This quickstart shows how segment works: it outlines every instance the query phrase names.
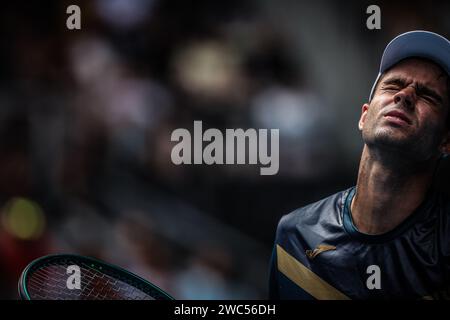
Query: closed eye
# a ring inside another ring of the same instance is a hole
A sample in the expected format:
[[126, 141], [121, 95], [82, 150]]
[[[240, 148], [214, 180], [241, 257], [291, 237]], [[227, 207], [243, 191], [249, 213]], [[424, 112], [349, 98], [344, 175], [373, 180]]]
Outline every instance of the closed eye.
[[381, 88], [386, 91], [398, 91], [405, 87], [407, 84], [406, 80], [402, 78], [395, 77], [393, 78], [389, 78], [384, 80]]
[[426, 95], [420, 95], [420, 98], [424, 99], [426, 101], [431, 104], [438, 104], [434, 98], [430, 96]]
[[386, 85], [388, 86], [384, 86], [383, 85], [382, 90], [389, 91], [399, 91], [400, 89], [400, 87], [391, 85]]
[[[416, 83], [414, 86], [417, 96], [424, 100], [428, 103], [437, 106], [441, 106], [443, 103], [443, 99], [436, 91], [429, 87], [420, 83]], [[395, 92], [401, 90], [406, 87], [408, 83], [406, 79], [399, 77], [393, 77], [385, 80], [384, 81], [382, 86], [382, 90], [389, 92]]]
[[434, 105], [439, 106], [443, 105], [443, 99], [437, 92], [426, 86], [417, 83], [416, 88], [416, 93], [422, 98], [428, 102]]

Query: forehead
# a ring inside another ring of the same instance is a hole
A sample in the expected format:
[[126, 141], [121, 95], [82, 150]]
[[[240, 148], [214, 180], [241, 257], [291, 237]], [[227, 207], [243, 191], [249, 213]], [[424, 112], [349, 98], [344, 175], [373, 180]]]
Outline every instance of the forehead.
[[438, 65], [426, 59], [414, 58], [410, 58], [402, 61], [397, 64], [386, 72], [382, 80], [384, 81], [390, 78], [400, 77], [410, 83], [416, 82], [434, 89], [441, 94], [445, 94], [447, 87], [447, 75], [443, 69]]

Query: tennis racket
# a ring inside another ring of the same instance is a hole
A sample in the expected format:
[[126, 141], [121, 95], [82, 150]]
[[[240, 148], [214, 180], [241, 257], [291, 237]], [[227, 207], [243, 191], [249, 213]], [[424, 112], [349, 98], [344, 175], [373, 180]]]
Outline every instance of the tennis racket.
[[148, 281], [121, 268], [92, 258], [76, 255], [60, 254], [45, 256], [33, 261], [24, 269], [19, 280], [19, 293], [21, 298], [25, 300], [175, 300], [170, 295]]

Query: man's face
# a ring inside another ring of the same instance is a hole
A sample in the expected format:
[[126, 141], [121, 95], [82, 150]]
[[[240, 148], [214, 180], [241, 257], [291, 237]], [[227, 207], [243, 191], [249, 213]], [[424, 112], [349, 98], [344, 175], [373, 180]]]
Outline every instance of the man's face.
[[384, 148], [390, 151], [399, 152], [418, 161], [425, 161], [450, 147], [446, 122], [449, 110], [449, 95], [447, 91], [447, 76], [440, 67], [426, 60], [411, 58], [399, 63], [386, 72], [380, 80], [370, 105], [364, 103], [359, 124], [359, 128], [362, 132], [363, 140], [368, 147]]

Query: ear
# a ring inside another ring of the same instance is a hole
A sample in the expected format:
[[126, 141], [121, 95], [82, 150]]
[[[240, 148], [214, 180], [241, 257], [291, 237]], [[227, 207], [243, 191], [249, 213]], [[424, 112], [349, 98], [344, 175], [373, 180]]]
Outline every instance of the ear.
[[367, 114], [367, 113], [369, 109], [369, 104], [365, 103], [366, 104], [363, 104], [361, 111], [361, 116], [358, 125], [359, 130], [361, 130], [363, 129]]

